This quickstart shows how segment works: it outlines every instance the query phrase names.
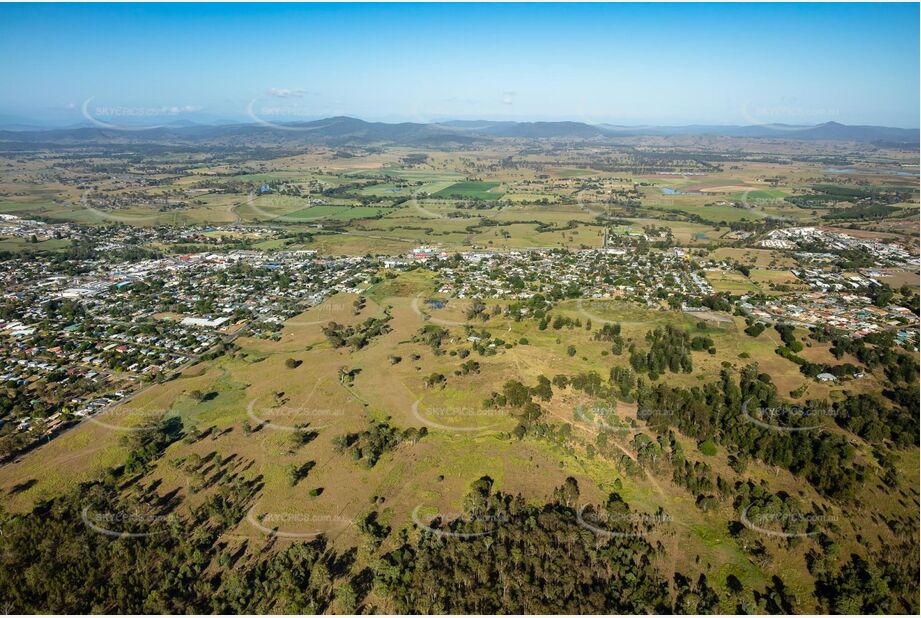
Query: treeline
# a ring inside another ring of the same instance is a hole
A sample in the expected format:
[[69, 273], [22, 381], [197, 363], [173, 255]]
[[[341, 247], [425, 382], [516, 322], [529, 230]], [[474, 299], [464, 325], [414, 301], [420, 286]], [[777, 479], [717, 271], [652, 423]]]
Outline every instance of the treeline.
[[877, 189], [846, 187], [826, 184], [812, 186], [814, 193], [803, 195], [788, 196], [784, 200], [803, 209], [831, 208], [842, 202], [848, 202], [866, 208], [878, 205], [893, 204], [911, 199], [912, 190], [898, 189]]
[[884, 204], [867, 204], [834, 211], [823, 215], [823, 218], [827, 220], [859, 220], [864, 221], [868, 220], [883, 219], [898, 211], [896, 207]]

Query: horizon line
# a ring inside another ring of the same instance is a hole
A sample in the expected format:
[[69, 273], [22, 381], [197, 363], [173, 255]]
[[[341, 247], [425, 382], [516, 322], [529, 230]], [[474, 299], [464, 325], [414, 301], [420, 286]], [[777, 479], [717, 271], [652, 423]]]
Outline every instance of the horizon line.
[[[624, 124], [612, 121], [594, 122], [565, 118], [531, 120], [527, 119], [492, 119], [484, 117], [463, 118], [453, 116], [438, 120], [421, 121], [405, 120], [374, 120], [346, 114], [318, 117], [303, 120], [281, 119], [274, 121], [280, 125], [294, 126], [328, 120], [347, 119], [372, 124], [384, 124], [389, 125], [410, 124], [424, 126], [455, 122], [511, 123], [516, 124], [552, 124], [565, 123], [596, 127], [611, 127], [627, 129], [678, 129], [695, 127], [732, 129], [754, 127], [780, 127], [808, 129], [831, 125], [847, 127], [867, 127], [916, 131], [921, 130], [919, 126], [897, 126], [882, 124], [851, 124], [830, 120], [814, 123], [752, 123], [746, 124], [695, 122], [676, 124], [664, 124], [650, 123]], [[148, 118], [157, 118], [166, 123], [148, 129], [165, 128], [180, 128], [184, 126], [267, 126], [257, 119], [233, 118], [216, 118], [212, 120], [194, 120], [195, 112], [176, 114], [165, 114]], [[15, 118], [16, 114], [4, 114], [0, 111], [0, 115], [14, 116], [5, 122], [0, 119], [0, 130], [18, 130], [4, 127], [23, 125], [23, 131], [35, 130], [46, 131], [91, 128], [104, 128], [95, 125], [91, 119], [84, 118], [80, 121], [66, 124], [47, 123], [35, 118]], [[127, 122], [126, 124], [144, 124]]]

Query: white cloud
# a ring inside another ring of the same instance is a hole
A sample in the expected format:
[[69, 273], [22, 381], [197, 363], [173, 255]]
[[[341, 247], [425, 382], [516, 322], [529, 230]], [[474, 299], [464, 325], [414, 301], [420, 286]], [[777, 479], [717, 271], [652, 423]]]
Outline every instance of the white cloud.
[[171, 106], [163, 110], [167, 113], [170, 114], [195, 113], [204, 109], [200, 106], [184, 105], [186, 106]]
[[267, 91], [269, 96], [280, 98], [300, 98], [310, 93], [305, 90], [301, 89], [277, 88], [271, 88]]

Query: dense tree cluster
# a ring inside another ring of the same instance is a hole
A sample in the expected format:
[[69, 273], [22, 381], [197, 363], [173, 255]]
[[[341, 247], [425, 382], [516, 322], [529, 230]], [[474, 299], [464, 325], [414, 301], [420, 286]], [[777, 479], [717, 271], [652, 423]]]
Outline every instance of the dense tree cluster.
[[[621, 325], [618, 323], [606, 323], [593, 334], [593, 339], [599, 341], [612, 342], [614, 349], [622, 349], [624, 342], [624, 340], [621, 334]], [[615, 351], [614, 354], [620, 354], [620, 351]]]
[[[476, 483], [467, 500], [466, 518], [433, 526], [435, 532], [423, 529], [417, 543], [408, 542], [384, 556], [378, 569], [378, 580], [400, 613], [628, 613], [669, 612], [671, 608], [667, 582], [650, 563], [656, 550], [642, 536], [601, 536], [580, 525], [575, 508], [579, 488], [573, 479], [554, 493], [555, 501], [543, 506], [528, 505], [522, 497], [491, 492], [492, 480], [485, 478]], [[612, 526], [612, 530], [635, 530], [629, 518], [598, 517]], [[461, 541], [456, 537], [444, 537], [444, 533], [467, 535]], [[622, 503], [617, 496], [610, 501], [615, 505]]]
[[634, 373], [630, 368], [626, 368], [615, 366], [610, 370], [609, 375], [611, 385], [617, 388], [620, 397], [625, 400], [631, 401], [631, 393], [636, 384], [636, 377]]
[[795, 353], [802, 351], [804, 345], [796, 338], [793, 325], [783, 323], [777, 323], [774, 327], [780, 336], [785, 346], [791, 351]]
[[403, 441], [414, 442], [428, 435], [428, 430], [424, 427], [418, 429], [414, 428], [408, 428], [403, 431], [384, 422], [372, 422], [367, 430], [359, 433], [349, 433], [335, 437], [333, 443], [336, 451], [342, 453], [349, 452], [354, 460], [370, 468], [374, 466], [383, 454], [395, 448]]
[[763, 323], [752, 320], [750, 318], [746, 320], [747, 326], [744, 331], [748, 335], [752, 337], [756, 337], [760, 335], [766, 329]]
[[[37, 504], [29, 514], [1, 516], [0, 588], [8, 611], [23, 613], [98, 613], [171, 614], [194, 613], [320, 613], [330, 605], [331, 574], [324, 564], [332, 557], [322, 540], [308, 544], [298, 544], [252, 561], [244, 558], [245, 546], [231, 552], [219, 538], [242, 520], [261, 485], [259, 477], [247, 480], [233, 473], [225, 477], [218, 490], [184, 518], [175, 514], [176, 499], [158, 495], [154, 488], [136, 485], [132, 492], [119, 491], [122, 484], [137, 482], [123, 466], [108, 471], [104, 480], [84, 484], [59, 498]], [[175, 422], [153, 431], [140, 448], [135, 449], [134, 461], [155, 459], [169, 443], [181, 434]], [[231, 461], [213, 457], [214, 463], [224, 466]]]
[[861, 363], [871, 370], [882, 369], [890, 381], [897, 383], [901, 382], [910, 384], [918, 381], [919, 366], [916, 360], [898, 349], [892, 333], [872, 333], [862, 338], [855, 338], [835, 329], [827, 327], [813, 331], [812, 336], [816, 341], [832, 343], [831, 352], [839, 360], [846, 354], [851, 354]]
[[919, 610], [918, 584], [917, 546], [915, 544], [914, 565], [897, 563], [885, 558], [875, 562], [853, 554], [839, 571], [828, 570], [818, 573], [816, 584], [816, 595], [829, 612], [843, 615], [896, 613], [917, 614]]
[[[784, 542], [791, 547], [801, 542], [803, 537], [808, 534], [815, 534], [834, 522], [832, 518], [826, 517], [824, 512], [807, 511], [797, 498], [784, 492], [775, 493], [769, 490], [765, 482], [758, 484], [750, 480], [736, 482], [734, 489], [735, 498], [733, 504], [741, 520], [731, 525], [732, 532], [738, 539], [741, 535], [754, 536], [743, 531], [743, 527], [757, 527], [788, 534]], [[746, 521], [743, 525], [742, 518]]]
[[383, 318], [369, 318], [355, 326], [347, 326], [335, 322], [331, 322], [323, 328], [323, 332], [332, 346], [336, 348], [348, 346], [354, 351], [365, 347], [376, 337], [387, 333], [391, 330], [388, 324], [390, 317], [389, 315]]
[[731, 453], [754, 457], [772, 465], [782, 466], [807, 479], [819, 492], [831, 497], [845, 497], [851, 495], [865, 470], [855, 459], [853, 446], [842, 436], [820, 431], [781, 431], [765, 427], [751, 420], [758, 409], [777, 409], [776, 388], [752, 365], [743, 369], [739, 384], [735, 384], [727, 370], [721, 371], [721, 381], [690, 389], [672, 388], [661, 384], [653, 387], [641, 384], [638, 388], [639, 416], [647, 420], [652, 428], [664, 433], [671, 426], [676, 426], [683, 434], [701, 440], [711, 439], [727, 447]]
[[443, 354], [441, 347], [443, 340], [449, 336], [449, 332], [445, 329], [432, 324], [428, 324], [420, 329], [418, 333], [412, 338], [414, 342], [422, 343], [429, 346], [436, 356]]
[[877, 397], [865, 393], [854, 396], [849, 396], [844, 401], [835, 403], [833, 417], [838, 425], [871, 442], [878, 443], [888, 439], [898, 447], [908, 447], [919, 443], [919, 419], [916, 405], [913, 409], [888, 405]]
[[630, 364], [637, 373], [648, 373], [650, 378], [654, 380], [667, 371], [674, 373], [690, 373], [692, 369], [691, 349], [699, 350], [712, 348], [712, 341], [705, 337], [696, 337], [692, 340], [688, 333], [672, 326], [668, 325], [664, 328], [659, 327], [647, 333], [646, 340], [651, 348], [645, 353], [636, 349], [634, 345], [630, 345]]

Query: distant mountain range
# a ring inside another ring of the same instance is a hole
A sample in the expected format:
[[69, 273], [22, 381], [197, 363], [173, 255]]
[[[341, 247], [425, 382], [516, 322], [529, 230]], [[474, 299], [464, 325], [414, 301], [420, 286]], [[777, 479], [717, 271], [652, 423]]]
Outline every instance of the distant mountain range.
[[851, 126], [833, 122], [812, 126], [802, 126], [778, 124], [741, 126], [725, 125], [643, 126], [625, 126], [605, 124], [595, 125], [577, 122], [501, 122], [479, 121], [451, 121], [440, 124], [469, 133], [501, 137], [544, 138], [581, 138], [585, 139], [610, 137], [647, 136], [704, 135], [732, 137], [867, 142], [919, 143], [919, 130], [872, 126]]
[[392, 144], [426, 146], [462, 145], [502, 138], [611, 141], [619, 138], [649, 136], [716, 136], [741, 138], [822, 141], [844, 141], [913, 148], [919, 144], [919, 130], [872, 126], [853, 126], [832, 122], [811, 126], [802, 126], [778, 124], [741, 126], [721, 125], [653, 126], [624, 126], [566, 121], [548, 122], [482, 121], [450, 121], [435, 123], [395, 123], [369, 122], [349, 117], [334, 117], [307, 122], [230, 124], [211, 125], [182, 122], [150, 128], [128, 125], [120, 129], [91, 126], [51, 129], [39, 129], [19, 124], [0, 125], [0, 143], [78, 145], [82, 143], [116, 143], [160, 142], [273, 144], [322, 143], [333, 145]]

